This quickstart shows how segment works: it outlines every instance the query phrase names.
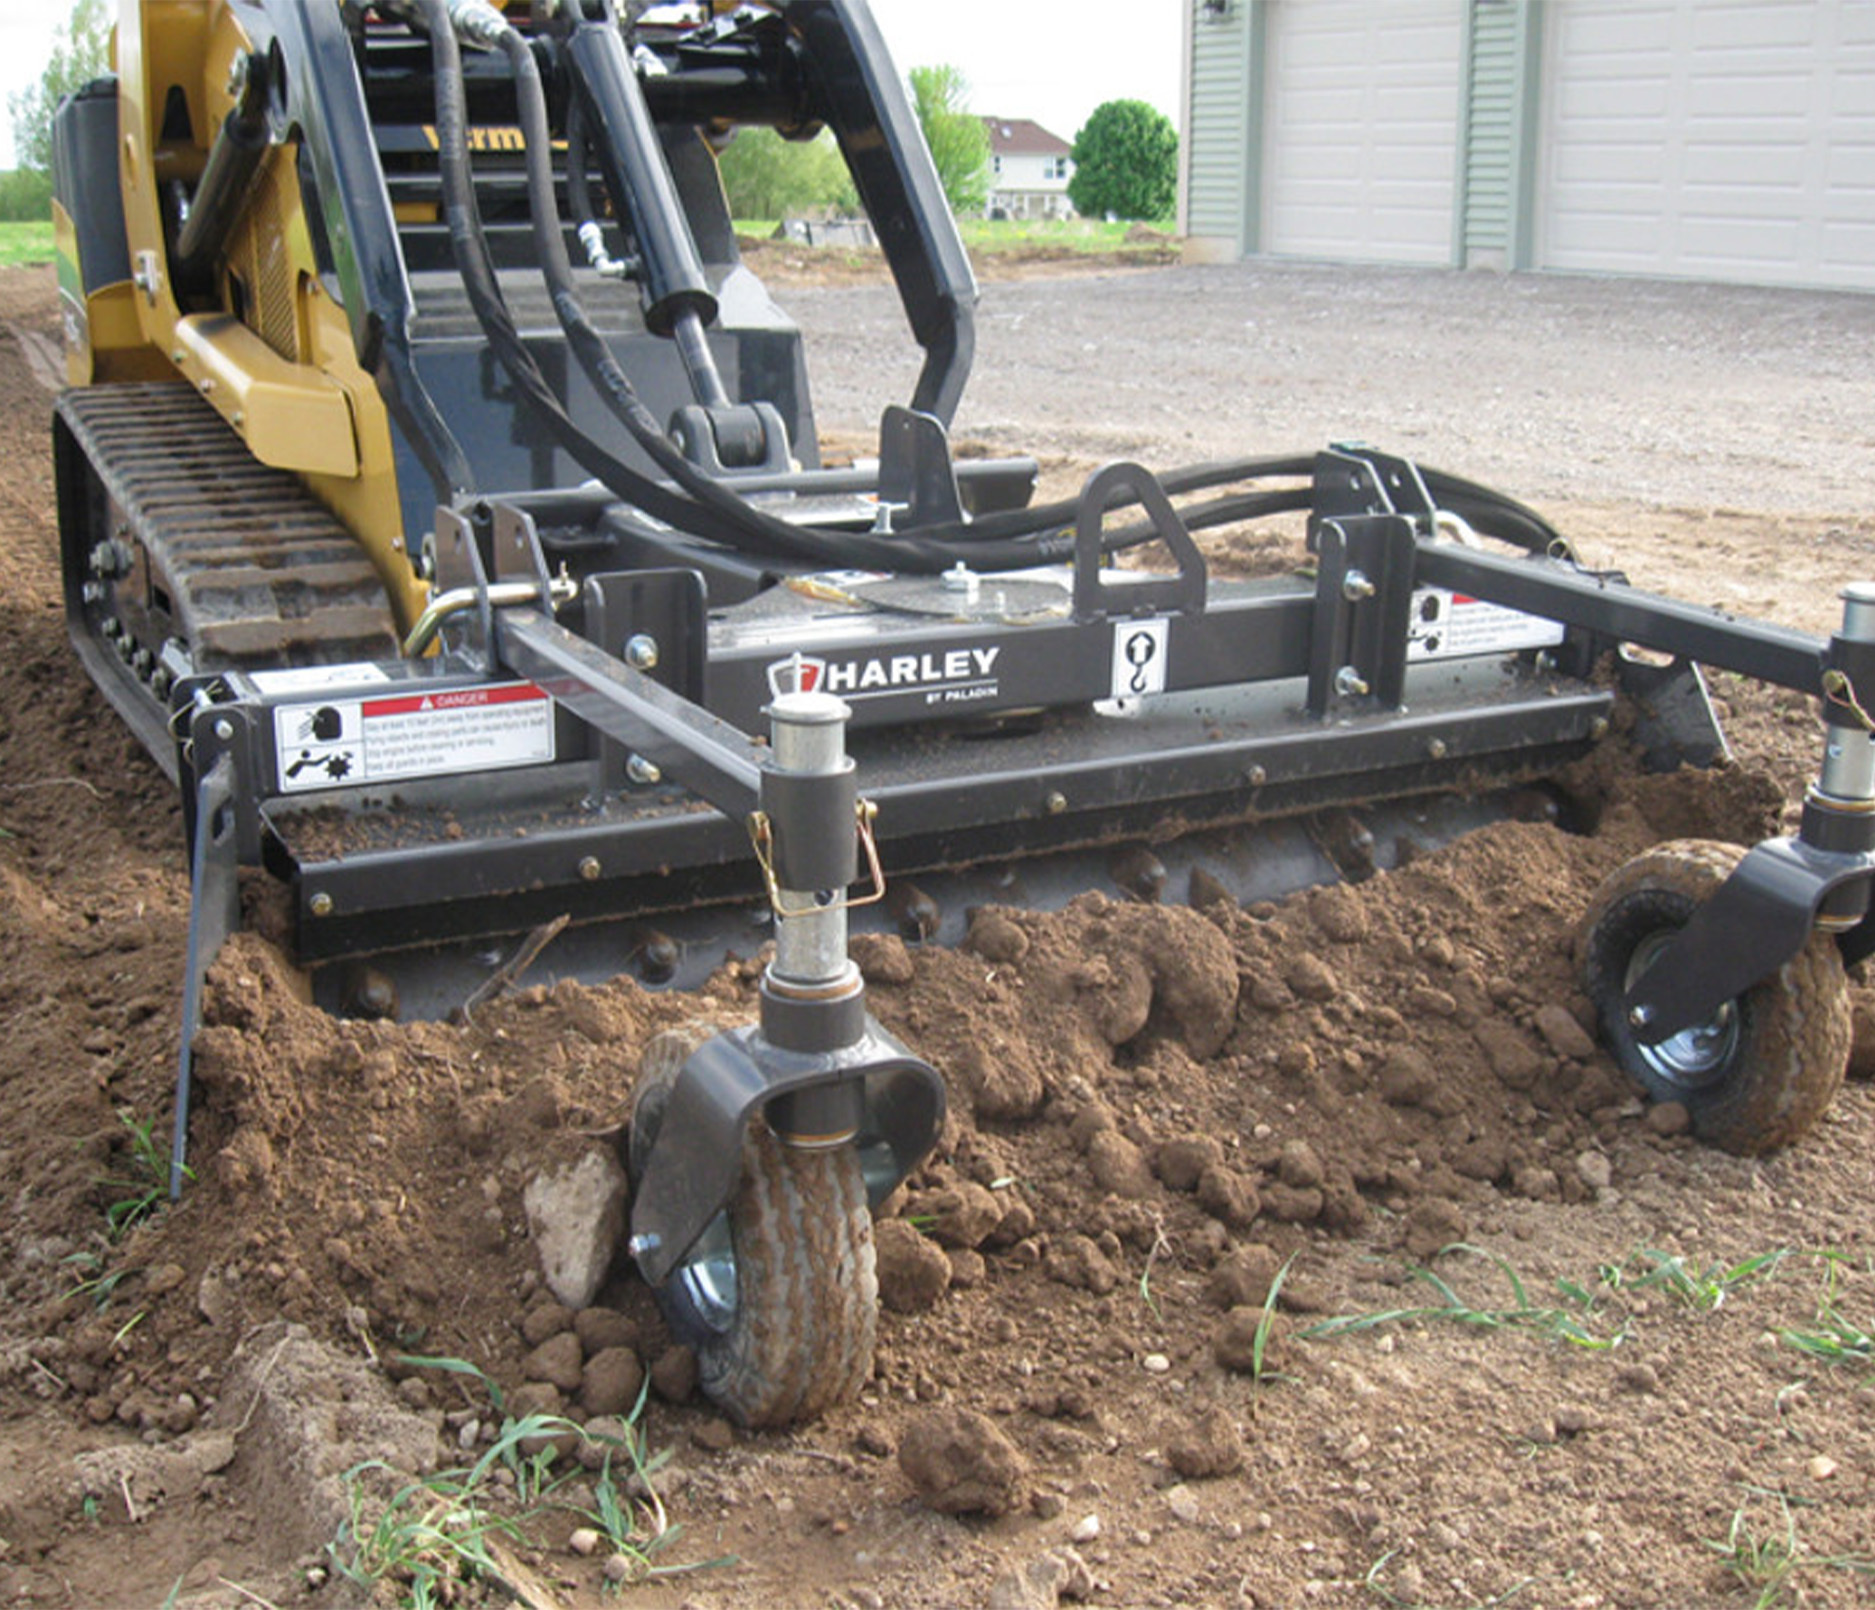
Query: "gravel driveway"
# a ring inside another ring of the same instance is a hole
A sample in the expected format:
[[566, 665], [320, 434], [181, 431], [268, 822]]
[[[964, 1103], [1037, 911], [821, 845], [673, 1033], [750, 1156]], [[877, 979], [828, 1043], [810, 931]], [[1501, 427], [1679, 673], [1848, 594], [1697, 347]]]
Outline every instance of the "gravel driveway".
[[[1868, 513], [1875, 492], [1875, 296], [1598, 278], [1307, 265], [1233, 264], [990, 282], [981, 293], [977, 363], [955, 431], [1009, 449], [1098, 458], [1129, 455], [1160, 469], [1225, 453], [1291, 451], [1335, 440], [1366, 440], [1537, 499], [1616, 500], [1685, 508]], [[822, 430], [870, 432], [882, 405], [908, 397], [918, 361], [886, 287], [798, 287], [777, 293], [807, 331], [812, 384]]]

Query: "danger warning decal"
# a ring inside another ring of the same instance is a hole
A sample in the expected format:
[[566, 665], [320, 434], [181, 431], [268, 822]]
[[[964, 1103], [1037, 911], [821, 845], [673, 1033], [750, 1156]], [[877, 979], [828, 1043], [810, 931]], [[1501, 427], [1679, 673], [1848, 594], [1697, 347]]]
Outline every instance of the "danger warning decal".
[[274, 713], [280, 787], [287, 792], [506, 768], [550, 762], [554, 759], [552, 701], [538, 686], [523, 682], [279, 706]]
[[1566, 633], [1560, 624], [1465, 595], [1436, 588], [1421, 588], [1414, 593], [1407, 652], [1409, 661], [1440, 660], [1496, 653], [1507, 653], [1561, 644]]

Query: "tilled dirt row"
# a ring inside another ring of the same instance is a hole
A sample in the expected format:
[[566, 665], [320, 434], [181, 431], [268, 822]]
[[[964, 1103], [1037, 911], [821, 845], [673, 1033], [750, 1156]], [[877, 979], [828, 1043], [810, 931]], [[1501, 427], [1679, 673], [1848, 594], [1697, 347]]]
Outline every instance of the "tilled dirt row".
[[[6, 1091], [5, 1430], [0, 1588], [26, 1604], [191, 1604], [365, 1602], [325, 1546], [396, 1487], [353, 1467], [377, 1458], [414, 1473], [468, 1462], [501, 1420], [474, 1377], [404, 1359], [448, 1358], [487, 1373], [510, 1412], [548, 1411], [606, 1432], [639, 1403], [674, 1537], [652, 1563], [709, 1568], [628, 1588], [641, 1605], [1348, 1604], [1717, 1607], [1741, 1602], [1754, 1539], [1812, 1605], [1861, 1603], [1875, 1453], [1866, 1362], [1827, 1363], [1798, 1344], [1836, 1324], [1875, 1327], [1866, 1219], [1875, 1100], [1857, 1079], [1800, 1146], [1755, 1162], [1700, 1147], [1675, 1108], [1648, 1109], [1598, 1046], [1578, 980], [1575, 930], [1600, 881], [1631, 854], [1668, 838], [1753, 839], [1777, 826], [1817, 749], [1813, 701], [1719, 679], [1739, 759], [1711, 774], [1643, 778], [1611, 748], [1555, 783], [1567, 810], [1530, 811], [1447, 846], [1415, 845], [1399, 871], [1244, 909], [1200, 883], [1147, 905], [1107, 887], [1056, 913], [985, 909], [956, 950], [873, 937], [859, 948], [877, 1016], [944, 1075], [952, 1109], [939, 1150], [874, 1225], [885, 1314], [872, 1384], [859, 1403], [792, 1433], [741, 1432], [709, 1406], [641, 1284], [620, 1270], [577, 1312], [548, 1291], [526, 1197], [541, 1176], [619, 1140], [641, 1052], [665, 1028], [752, 1013], [759, 953], [726, 965], [699, 995], [555, 980], [550, 952], [519, 990], [460, 1024], [339, 1022], [317, 1011], [268, 945], [243, 937], [217, 967], [199, 1052], [194, 1181], [180, 1205], [112, 1235], [110, 1211], [139, 1192], [138, 1130], [165, 1139], [188, 884], [163, 780], [124, 740], [62, 644], [43, 392], [0, 338], [0, 401], [23, 426], [0, 441], [6, 772], [0, 804]], [[1571, 508], [1596, 542], [1639, 530], [1638, 563], [1695, 597], [1772, 588], [1795, 562], [1846, 581], [1861, 553], [1850, 517], [1605, 506]], [[502, 1546], [509, 1575], [541, 1604], [600, 1605], [628, 1568], [557, 1510]], [[0, 319], [50, 330], [48, 277], [0, 275]], [[1813, 588], [1792, 621], [1827, 629], [1835, 605]], [[601, 1478], [584, 1471], [559, 1496], [596, 1509]]]

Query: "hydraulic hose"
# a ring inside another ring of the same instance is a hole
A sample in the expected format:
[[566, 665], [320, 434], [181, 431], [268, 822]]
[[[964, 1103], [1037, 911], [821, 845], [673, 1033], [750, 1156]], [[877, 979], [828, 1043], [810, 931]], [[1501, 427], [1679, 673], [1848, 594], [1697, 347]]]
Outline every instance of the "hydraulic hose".
[[[525, 38], [491, 8], [482, 13], [478, 39], [502, 49], [514, 74], [537, 256], [568, 342], [613, 412], [674, 487], [640, 473], [597, 442], [573, 421], [522, 341], [502, 297], [480, 217], [467, 151], [466, 103], [454, 12], [470, 12], [461, 0], [422, 0], [433, 46], [440, 175], [452, 247], [473, 311], [521, 398], [581, 465], [617, 495], [679, 530], [759, 558], [932, 574], [962, 563], [983, 573], [1066, 561], [1073, 556], [1077, 500], [1064, 500], [905, 535], [865, 534], [795, 525], [759, 510], [683, 456], [643, 405], [625, 373], [585, 314], [573, 280], [554, 185], [547, 104], [538, 66]], [[1459, 478], [1425, 471], [1429, 488], [1481, 531], [1538, 551], [1558, 540], [1553, 528], [1521, 504]], [[1251, 459], [1190, 467], [1163, 477], [1166, 493], [1176, 495], [1263, 477], [1308, 475], [1313, 463], [1309, 457]], [[1180, 512], [1192, 530], [1309, 507], [1307, 489], [1223, 497]], [[1134, 524], [1103, 535], [1102, 550], [1111, 554], [1151, 541], [1157, 535], [1149, 525]], [[568, 182], [576, 210], [590, 215], [581, 159], [579, 183]], [[584, 128], [572, 151], [583, 160]]]

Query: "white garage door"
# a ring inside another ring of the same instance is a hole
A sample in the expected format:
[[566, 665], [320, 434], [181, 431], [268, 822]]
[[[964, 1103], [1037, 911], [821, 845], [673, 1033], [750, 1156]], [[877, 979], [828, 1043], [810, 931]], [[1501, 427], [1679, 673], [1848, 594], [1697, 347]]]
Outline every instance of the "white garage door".
[[1264, 148], [1264, 249], [1277, 254], [1412, 263], [1448, 264], [1452, 257], [1454, 188], [1466, 4], [1459, 0], [1271, 0], [1268, 10]]
[[1550, 28], [1537, 255], [1543, 267], [1875, 290], [1875, 3], [1847, 0], [1554, 0]]

